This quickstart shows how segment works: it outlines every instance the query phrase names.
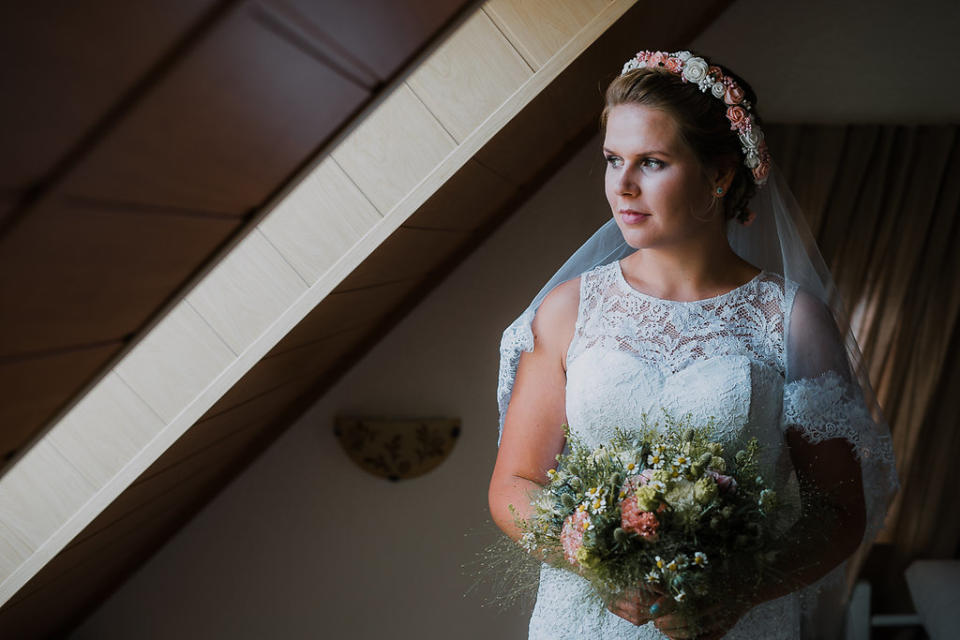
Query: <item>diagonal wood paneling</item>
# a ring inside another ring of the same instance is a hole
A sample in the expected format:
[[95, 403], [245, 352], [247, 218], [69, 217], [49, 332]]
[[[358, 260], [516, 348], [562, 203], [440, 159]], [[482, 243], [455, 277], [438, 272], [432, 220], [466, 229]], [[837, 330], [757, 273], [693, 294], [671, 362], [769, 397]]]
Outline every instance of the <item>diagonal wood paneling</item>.
[[[594, 16], [602, 10], [609, 0], [529, 0], [522, 4], [507, 0], [492, 0], [485, 5], [485, 10], [491, 19], [515, 46], [518, 52], [532, 69], [539, 70], [560, 48], [574, 37], [577, 31], [587, 25]], [[540, 10], [530, 10], [537, 4]]]
[[317, 2], [313, 0], [269, 0], [269, 4], [282, 14], [300, 16], [306, 31], [312, 34], [322, 31], [318, 41], [323, 43], [325, 51], [334, 60], [345, 67], [377, 78], [382, 81], [393, 77], [423, 46], [422, 34], [435, 34], [447, 23], [456, 9], [461, 9], [468, 4], [439, 0], [352, 0], [348, 2]]
[[156, 64], [217, 4], [216, 0], [143, 0], [136, 2], [117, 0], [91, 0], [81, 3], [7, 2], [0, 5], [0, 56], [5, 62], [0, 69], [0, 121], [3, 133], [4, 153], [0, 159], [0, 188], [27, 187], [38, 182], [56, 166], [145, 74]]
[[302, 47], [287, 40], [261, 22], [249, 3], [243, 3], [227, 15], [198, 46], [160, 81], [147, 98], [129, 112], [63, 183], [60, 189], [71, 195], [191, 210], [245, 213], [260, 205], [295, 168], [369, 98], [367, 89], [336, 73]]
[[25, 359], [11, 359], [0, 362], [0, 385], [4, 400], [0, 405], [0, 453], [4, 462], [11, 460], [33, 438], [38, 427], [46, 423], [61, 406], [66, 398], [73, 397], [102, 370], [104, 363], [109, 362], [122, 348], [122, 342], [116, 341], [65, 351], [54, 352]]
[[[0, 393], [0, 454], [10, 459], [118, 356], [129, 350], [133, 337], [148, 330], [176, 294], [197, 280], [220, 250], [236, 240], [253, 213], [355, 114], [388, 76], [359, 78], [331, 60], [340, 47], [328, 34], [329, 25], [316, 24], [284, 3], [247, 0], [127, 4], [98, 0], [83, 7], [11, 6], [0, 9], [1, 46], [19, 63], [0, 70], [5, 96], [0, 134], [13, 150], [0, 197], [0, 375], [11, 382]], [[419, 4], [420, 27], [404, 35], [406, 45], [396, 50], [383, 41], [356, 43], [350, 58], [358, 70], [374, 59], [392, 59], [398, 71], [464, 4], [464, 0]], [[402, 3], [379, 2], [376, 20], [385, 27], [407, 10]], [[331, 249], [318, 241], [298, 268], [319, 270], [325, 264], [315, 248]], [[340, 12], [343, 21], [372, 21], [360, 6], [348, 5]], [[327, 236], [336, 243], [354, 241], [363, 228], [348, 223], [341, 234]], [[30, 384], [43, 387], [23, 396]]]
[[[186, 283], [193, 270], [243, 224], [239, 218], [154, 215], [122, 207], [100, 208], [59, 200], [35, 210], [0, 241], [0, 322], [5, 330], [0, 335], [0, 356], [17, 356], [125, 338], [132, 331], [141, 327], [155, 311], [158, 302]], [[90, 311], [109, 307], [110, 314]]]
[[417, 97], [443, 125], [444, 129], [459, 143], [470, 134], [516, 90], [533, 75], [533, 70], [527, 65], [511, 43], [500, 32], [485, 11], [477, 11], [459, 30], [456, 37], [447, 41], [410, 76], [408, 84]]

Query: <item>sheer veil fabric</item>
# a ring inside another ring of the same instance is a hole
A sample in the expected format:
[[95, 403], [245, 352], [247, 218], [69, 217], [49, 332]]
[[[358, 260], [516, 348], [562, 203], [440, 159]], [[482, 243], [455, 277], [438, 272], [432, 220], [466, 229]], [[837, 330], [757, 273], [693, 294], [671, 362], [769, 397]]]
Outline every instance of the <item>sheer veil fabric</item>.
[[[788, 294], [783, 322], [784, 370], [781, 429], [792, 426], [812, 443], [840, 437], [851, 443], [861, 467], [867, 521], [865, 533], [857, 553], [814, 584], [800, 590], [803, 638], [836, 638], [842, 626], [845, 601], [860, 561], [882, 528], [889, 503], [899, 487], [889, 428], [873, 395], [861, 354], [850, 328], [842, 332], [838, 327], [850, 327], [832, 278], [811, 235], [802, 214], [778, 168], [772, 164], [767, 183], [757, 191], [748, 208], [757, 215], [748, 227], [731, 220], [727, 234], [732, 250], [753, 265], [783, 277]], [[630, 255], [636, 250], [626, 244], [613, 218], [599, 228], [557, 271], [514, 322], [502, 333], [498, 393], [501, 435], [520, 357], [523, 351], [532, 351], [534, 344], [531, 323], [542, 299], [557, 285], [593, 269]]]

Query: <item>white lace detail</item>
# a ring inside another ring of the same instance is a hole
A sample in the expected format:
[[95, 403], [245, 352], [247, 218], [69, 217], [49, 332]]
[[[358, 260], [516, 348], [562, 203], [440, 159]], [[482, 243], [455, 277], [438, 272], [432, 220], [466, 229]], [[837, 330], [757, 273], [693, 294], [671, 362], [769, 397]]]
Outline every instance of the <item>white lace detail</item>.
[[[534, 338], [531, 327], [535, 310], [529, 310], [520, 316], [503, 332], [500, 347], [500, 360], [497, 391], [500, 420], [499, 430], [502, 437], [503, 422], [511, 396], [516, 372], [522, 352], [534, 350]], [[498, 447], [500, 441], [498, 436]]]
[[[814, 444], [835, 438], [845, 438], [853, 447], [854, 452], [863, 469], [865, 487], [898, 484], [892, 442], [889, 436], [881, 437], [874, 425], [874, 421], [860, 395], [859, 390], [835, 371], [829, 370], [817, 377], [788, 382], [784, 388], [783, 428], [795, 428], [805, 439]], [[867, 523], [865, 536], [872, 536], [882, 528], [884, 512], [877, 512]]]
[[584, 350], [598, 346], [633, 353], [642, 360], [654, 364], [664, 372], [678, 372], [693, 362], [731, 353], [745, 353], [753, 359], [783, 371], [783, 279], [774, 274], [763, 272], [746, 284], [720, 296], [692, 302], [668, 301], [649, 296], [631, 288], [623, 277], [619, 262], [615, 261], [582, 275], [581, 284], [581, 314], [568, 354], [567, 365]]
[[[845, 438], [853, 445], [858, 459], [888, 453], [874, 441], [866, 442], [865, 438], [874, 432], [859, 425], [873, 422], [863, 402], [854, 398], [852, 386], [835, 371], [829, 370], [818, 377], [793, 381], [786, 384], [784, 390], [784, 426], [796, 428], [810, 443], [819, 443], [831, 438]], [[892, 456], [886, 461], [893, 464]]]

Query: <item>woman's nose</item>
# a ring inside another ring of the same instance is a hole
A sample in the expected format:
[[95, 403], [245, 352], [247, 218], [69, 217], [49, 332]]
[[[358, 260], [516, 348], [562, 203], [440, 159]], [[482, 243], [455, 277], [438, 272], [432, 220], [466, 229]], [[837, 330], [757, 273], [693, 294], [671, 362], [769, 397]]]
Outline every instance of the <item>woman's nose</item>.
[[625, 170], [621, 172], [621, 173], [618, 179], [617, 188], [620, 194], [635, 194], [639, 191], [637, 184], [633, 179], [632, 172]]

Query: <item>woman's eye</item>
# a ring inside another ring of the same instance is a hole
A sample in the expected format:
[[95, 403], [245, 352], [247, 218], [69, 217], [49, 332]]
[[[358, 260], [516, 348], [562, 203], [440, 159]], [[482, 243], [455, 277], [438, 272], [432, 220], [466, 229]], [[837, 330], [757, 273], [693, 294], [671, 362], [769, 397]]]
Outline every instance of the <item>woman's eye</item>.
[[[656, 169], [660, 169], [665, 166], [664, 162], [654, 158], [646, 158], [640, 161], [640, 165], [645, 168]], [[616, 167], [620, 165], [621, 159], [616, 156], [606, 156], [606, 162], [611, 166]]]

